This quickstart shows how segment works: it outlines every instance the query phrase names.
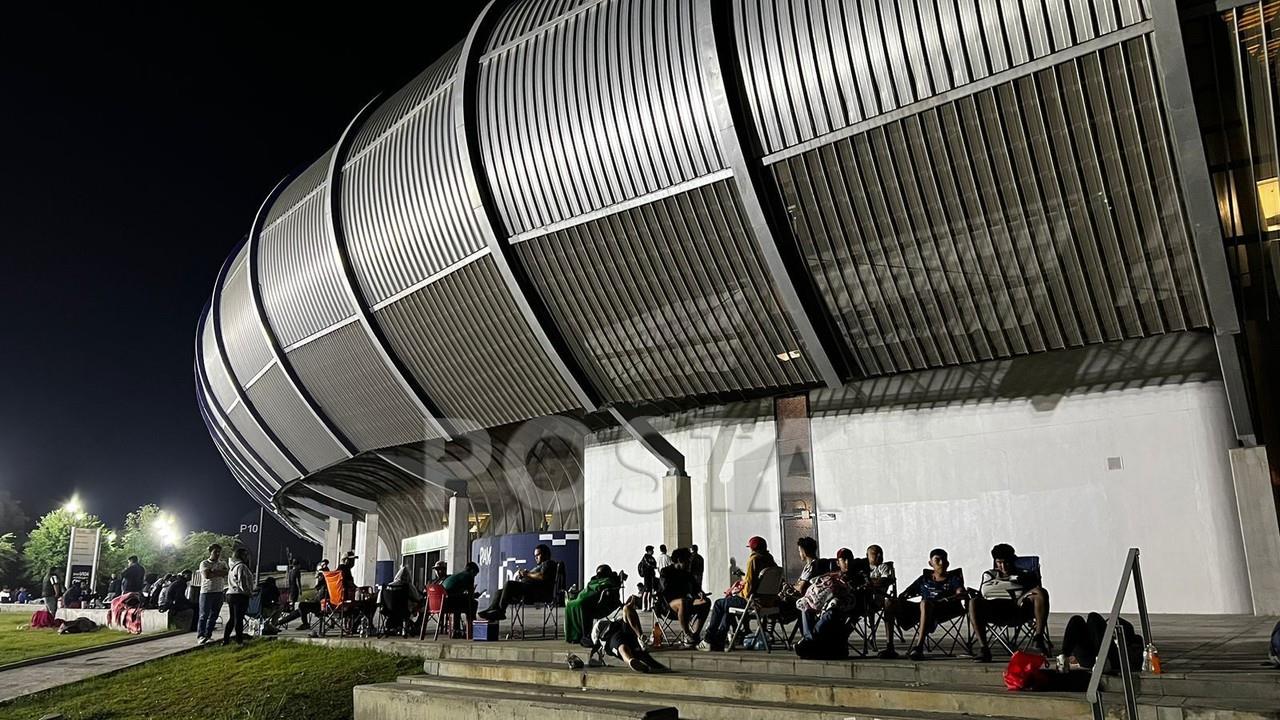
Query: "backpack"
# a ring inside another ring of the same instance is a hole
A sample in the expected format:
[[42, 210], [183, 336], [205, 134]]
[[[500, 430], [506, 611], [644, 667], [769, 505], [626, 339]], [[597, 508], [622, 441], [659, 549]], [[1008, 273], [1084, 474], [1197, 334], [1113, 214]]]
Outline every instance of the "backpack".
[[1051, 678], [1045, 669], [1046, 658], [1038, 654], [1022, 651], [1016, 651], [1012, 656], [1004, 672], [1004, 681], [1008, 690], [1033, 690], [1044, 688]]
[[1274, 627], [1271, 635], [1270, 644], [1269, 658], [1271, 662], [1276, 668], [1280, 668], [1280, 621]]

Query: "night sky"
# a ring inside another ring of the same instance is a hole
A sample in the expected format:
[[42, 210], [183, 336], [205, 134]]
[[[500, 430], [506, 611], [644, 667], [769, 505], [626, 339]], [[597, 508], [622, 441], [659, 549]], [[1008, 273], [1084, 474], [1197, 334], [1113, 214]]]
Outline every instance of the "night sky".
[[5, 163], [0, 178], [0, 487], [17, 496], [33, 520], [77, 491], [88, 510], [116, 525], [130, 509], [151, 501], [175, 512], [184, 528], [235, 532], [241, 517], [257, 508], [229, 474], [207, 435], [196, 407], [192, 371], [195, 325], [221, 262], [247, 230], [262, 198], [283, 175], [317, 157], [335, 141], [353, 114], [377, 92], [394, 92], [464, 36], [480, 2], [326, 7], [300, 3], [289, 9], [272, 4], [104, 3], [73, 10], [14, 8], [0, 10], [0, 129]]

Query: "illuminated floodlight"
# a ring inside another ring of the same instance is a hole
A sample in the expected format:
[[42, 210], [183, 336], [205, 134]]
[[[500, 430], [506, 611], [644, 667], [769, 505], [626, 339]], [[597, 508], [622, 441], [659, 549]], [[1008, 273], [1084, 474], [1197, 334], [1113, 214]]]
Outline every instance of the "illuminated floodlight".
[[63, 511], [71, 515], [77, 519], [83, 518], [85, 514], [83, 507], [77, 495], [73, 495], [62, 507]]

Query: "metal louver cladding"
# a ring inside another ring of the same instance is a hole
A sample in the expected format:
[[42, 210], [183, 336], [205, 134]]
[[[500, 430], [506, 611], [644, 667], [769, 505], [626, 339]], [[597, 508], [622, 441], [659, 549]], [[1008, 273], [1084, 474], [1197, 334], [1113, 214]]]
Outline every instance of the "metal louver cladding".
[[806, 356], [795, 351], [800, 343], [779, 303], [745, 224], [735, 191], [726, 181], [718, 182], [516, 244], [517, 253], [573, 351], [603, 396], [610, 401], [640, 402], [666, 398], [721, 395], [752, 388], [796, 387], [816, 384], [818, 379]]
[[310, 472], [329, 465], [347, 456], [344, 450], [337, 444], [295, 391], [278, 365], [273, 365], [244, 391], [265, 422], [288, 449]]
[[[479, 143], [505, 231], [516, 236], [699, 178], [725, 168], [703, 86], [700, 52], [693, 26], [693, 2], [603, 0], [578, 6], [565, 3], [528, 3], [513, 5], [499, 21], [492, 37], [511, 40], [491, 47], [480, 60], [478, 90]], [[543, 23], [533, 30], [533, 17]]]
[[281, 346], [286, 349], [353, 316], [355, 312], [344, 289], [345, 278], [331, 249], [325, 172], [330, 163], [331, 149], [286, 187], [269, 212], [268, 219], [261, 232], [259, 256], [262, 300], [268, 318]]
[[1208, 326], [1209, 321], [1182, 208], [1146, 39], [1137, 38], [908, 116], [778, 162], [773, 169], [793, 214], [795, 235], [826, 300], [837, 314], [845, 339], [875, 373], [897, 372]]
[[[217, 351], [216, 342], [213, 336], [213, 326], [206, 313], [201, 323], [200, 359], [204, 372], [204, 377], [208, 380], [209, 389], [221, 410], [228, 411], [236, 400], [236, 392], [229, 379]], [[201, 384], [199, 374], [196, 383]]]
[[253, 420], [245, 407], [240, 403], [227, 412], [228, 419], [245, 440], [271, 468], [279, 477], [287, 481], [295, 478], [299, 475], [292, 467], [289, 462], [274, 446], [272, 442]]
[[349, 252], [366, 303], [372, 307], [423, 283], [486, 246], [468, 200], [462, 165], [464, 159], [454, 129], [453, 96], [459, 51], [456, 47], [426, 70], [408, 86], [378, 107], [360, 131], [344, 162], [341, 205]]
[[362, 450], [391, 446], [435, 437], [414, 405], [410, 402], [385, 366], [376, 355], [367, 335], [358, 323], [352, 322], [324, 334], [289, 352], [288, 360], [301, 380], [309, 389], [328, 417]]
[[740, 0], [733, 3], [735, 29], [749, 104], [767, 151], [774, 152], [912, 104], [1149, 19], [1148, 0], [822, 0]]
[[393, 349], [452, 418], [488, 427], [577, 408], [576, 403], [532, 335], [499, 278], [492, 259], [485, 254], [407, 296], [377, 310], [375, 315]]
[[246, 247], [233, 263], [225, 278], [221, 298], [221, 330], [226, 341], [227, 354], [235, 377], [241, 387], [247, 386], [272, 360], [271, 350], [258, 319], [249, 288], [250, 277]]

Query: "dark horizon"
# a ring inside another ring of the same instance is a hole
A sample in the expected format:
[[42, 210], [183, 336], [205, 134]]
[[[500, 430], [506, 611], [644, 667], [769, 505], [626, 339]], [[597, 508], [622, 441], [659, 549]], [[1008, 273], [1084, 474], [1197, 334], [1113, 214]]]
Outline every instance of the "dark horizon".
[[356, 16], [303, 13], [276, 6], [216, 14], [192, 7], [126, 5], [70, 9], [9, 9], [0, 61], [0, 82], [8, 103], [0, 127], [12, 146], [10, 165], [0, 185], [8, 259], [0, 286], [6, 352], [0, 352], [5, 401], [0, 412], [0, 487], [18, 499], [32, 522], [77, 493], [85, 508], [115, 527], [140, 504], [155, 503], [176, 514], [185, 530], [232, 532], [256, 505], [231, 477], [206, 432], [196, 407], [192, 368], [196, 322], [222, 261], [246, 232], [263, 197], [281, 177], [325, 152], [355, 113], [376, 94], [394, 92], [464, 36], [479, 6], [464, 10], [365, 8]]

